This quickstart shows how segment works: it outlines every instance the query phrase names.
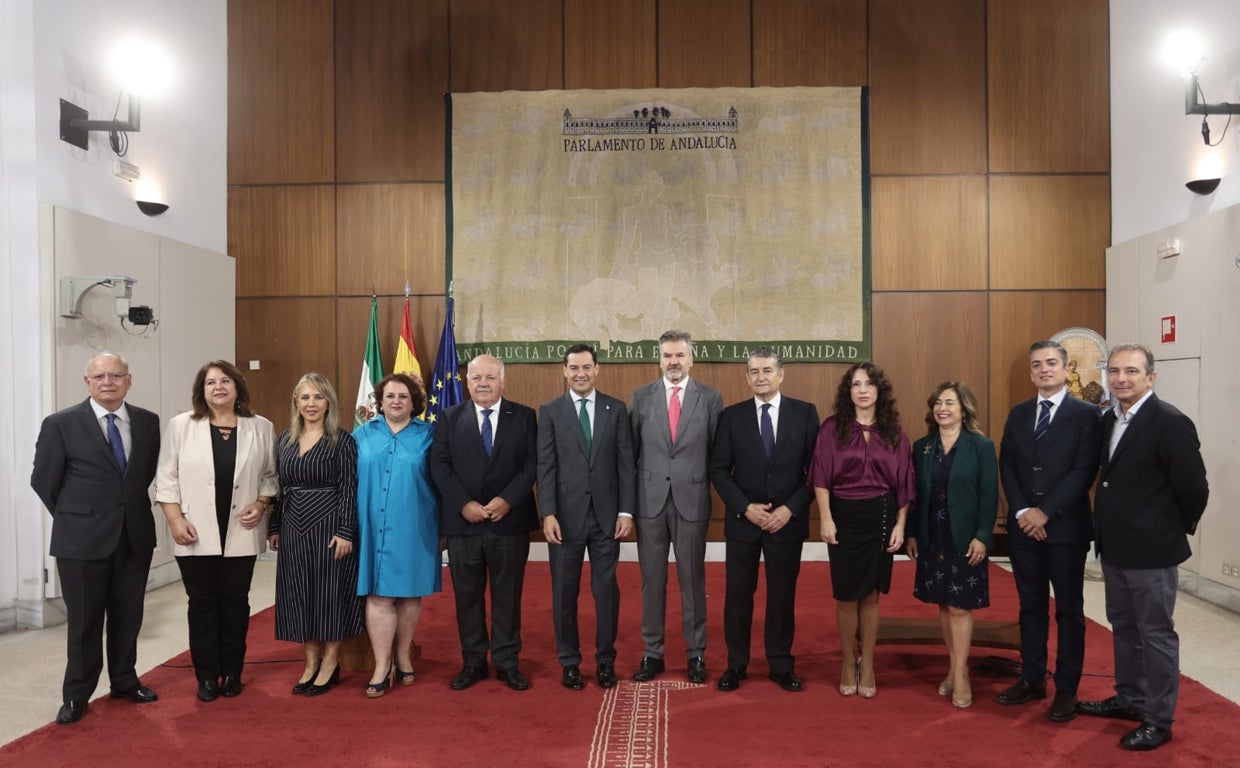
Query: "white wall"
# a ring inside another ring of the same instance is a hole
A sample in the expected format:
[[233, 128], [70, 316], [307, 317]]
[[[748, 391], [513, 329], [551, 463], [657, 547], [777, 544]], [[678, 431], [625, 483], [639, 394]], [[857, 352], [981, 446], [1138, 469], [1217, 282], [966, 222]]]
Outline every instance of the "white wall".
[[[1145, 234], [1240, 202], [1240, 115], [1233, 122], [1221, 146], [1207, 149], [1199, 134], [1201, 116], [1184, 116], [1184, 82], [1178, 72], [1160, 58], [1167, 35], [1177, 29], [1191, 30], [1202, 40], [1207, 57], [1200, 70], [1200, 84], [1209, 103], [1240, 102], [1240, 1], [1228, 0], [1110, 0], [1112, 243], [1122, 243]], [[1212, 195], [1204, 197], [1188, 192], [1183, 183], [1207, 173], [1211, 177], [1222, 176], [1222, 183]], [[1213, 142], [1221, 135], [1227, 118], [1214, 116], [1209, 119]]]
[[[216, 252], [226, 252], [226, 172], [227, 86], [226, 0], [37, 0], [34, 12], [37, 152], [39, 200]], [[121, 84], [112, 79], [108, 66], [113, 46], [131, 36], [142, 36], [163, 48], [171, 59], [172, 82], [164, 92], [142, 100], [141, 132], [131, 134], [127, 159], [141, 168], [142, 182], [157, 185], [171, 210], [154, 219], [141, 214], [134, 205], [136, 185], [112, 175], [113, 154], [104, 133], [91, 133], [87, 152], [59, 140], [59, 98], [64, 98], [88, 110], [92, 119], [109, 119], [115, 110]]]
[[[19, 623], [41, 624], [45, 514], [29, 486], [34, 444], [41, 418], [53, 408], [55, 388], [49, 303], [54, 300], [50, 267], [41, 268], [39, 203], [59, 205], [219, 254], [226, 250], [226, 137], [227, 79], [226, 0], [0, 0], [0, 279], [0, 360], [6, 361], [0, 373], [0, 629]], [[75, 100], [95, 117], [111, 116], [119, 87], [104, 76], [110, 42], [141, 32], [165, 47], [176, 69], [171, 88], [143, 101], [141, 132], [131, 135], [129, 159], [139, 165], [147, 179], [158, 183], [171, 209], [159, 218], [147, 218], [136, 209], [134, 186], [111, 175], [112, 155], [100, 133], [91, 135], [91, 149], [86, 153], [58, 140], [59, 97]], [[143, 303], [142, 292], [160, 287], [139, 285], [134, 289], [134, 303]]]
[[42, 345], [37, 320], [39, 313], [38, 199], [36, 193], [33, 46], [33, 0], [0, 0], [0, 277], [8, 289], [0, 289], [0, 298], [7, 298], [0, 310], [0, 360], [6, 361], [0, 374], [0, 627], [11, 626], [21, 619], [19, 612], [37, 611], [43, 593], [42, 570], [43, 541], [41, 509], [29, 490], [33, 446], [40, 418], [36, 406], [41, 400]]

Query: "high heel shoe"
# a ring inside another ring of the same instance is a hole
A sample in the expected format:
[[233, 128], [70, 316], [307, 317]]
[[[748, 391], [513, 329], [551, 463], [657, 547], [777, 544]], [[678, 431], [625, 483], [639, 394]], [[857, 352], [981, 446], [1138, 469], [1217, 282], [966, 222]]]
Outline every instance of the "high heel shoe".
[[[854, 679], [852, 683], [845, 683], [843, 669], [841, 673], [841, 681], [839, 687], [840, 696], [849, 697], [857, 694], [857, 667], [853, 664], [854, 675]], [[844, 665], [844, 670], [848, 669], [848, 665]]]
[[381, 681], [368, 683], [365, 689], [365, 693], [368, 698], [375, 699], [384, 696], [388, 689], [392, 684], [394, 680], [395, 668], [393, 664], [389, 664], [389, 668]]
[[328, 679], [325, 683], [321, 685], [313, 683], [306, 689], [305, 695], [309, 697], [319, 696], [328, 692], [333, 687], [339, 683], [340, 677], [340, 670], [338, 664]]
[[953, 694], [954, 687], [950, 673], [940, 684], [937, 691], [939, 696], [949, 696]]
[[406, 686], [413, 685], [416, 680], [416, 675], [414, 670], [405, 671], [397, 668], [396, 673], [396, 677], [400, 684]]
[[309, 688], [313, 686], [313, 682], [317, 677], [320, 666], [316, 666], [312, 674], [305, 680], [299, 680], [297, 684], [294, 685], [291, 691], [293, 695], [301, 695], [306, 693]]
[[861, 660], [858, 658], [857, 665], [858, 695], [862, 698], [869, 699], [875, 698], [877, 692], [876, 685], [864, 686], [860, 684], [861, 676]]
[[973, 705], [973, 687], [966, 677], [965, 682], [965, 686], [952, 690], [951, 695], [951, 705], [962, 710]]
[[954, 689], [951, 694], [951, 700], [954, 707], [961, 708], [967, 708], [971, 706], [972, 700], [971, 684], [967, 684], [962, 688]]

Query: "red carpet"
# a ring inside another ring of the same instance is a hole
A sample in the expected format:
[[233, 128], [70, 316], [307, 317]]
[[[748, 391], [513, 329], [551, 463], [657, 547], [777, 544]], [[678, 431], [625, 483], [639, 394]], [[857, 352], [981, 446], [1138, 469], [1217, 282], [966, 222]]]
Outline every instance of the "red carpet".
[[[1233, 765], [1238, 752], [1233, 736], [1240, 708], [1191, 680], [1183, 679], [1172, 744], [1148, 755], [1126, 753], [1116, 746], [1128, 723], [1080, 717], [1056, 726], [1042, 716], [1050, 700], [1023, 707], [1001, 707], [992, 698], [1014, 678], [973, 676], [974, 707], [957, 711], [935, 690], [947, 667], [942, 650], [931, 646], [880, 646], [877, 661], [879, 694], [875, 700], [844, 699], [835, 691], [841, 662], [825, 562], [803, 566], [799, 593], [798, 672], [807, 686], [801, 694], [784, 693], [765, 678], [760, 624], [755, 627], [755, 659], [739, 692], [720, 693], [713, 683], [727, 662], [722, 635], [723, 564], [708, 565], [710, 612], [709, 686], [687, 685], [677, 599], [669, 600], [668, 670], [656, 684], [625, 683], [606, 693], [591, 680], [583, 692], [561, 689], [549, 614], [547, 563], [530, 563], [526, 584], [523, 670], [535, 681], [531, 690], [518, 694], [491, 678], [464, 692], [450, 692], [447, 682], [461, 665], [450, 592], [426, 601], [418, 637], [423, 649], [418, 682], [373, 701], [364, 697], [365, 674], [348, 675], [340, 688], [313, 700], [288, 694], [300, 670], [299, 647], [272, 640], [272, 612], [261, 613], [252, 623], [245, 693], [237, 699], [198, 703], [190, 669], [157, 668], [142, 679], [161, 694], [160, 702], [143, 706], [102, 698], [74, 727], [48, 725], [0, 749], [0, 766], [349, 766], [747, 766], [1060, 766], [1182, 766]], [[618, 673], [630, 676], [641, 655], [638, 564], [621, 563], [622, 610]], [[1082, 697], [1101, 698], [1110, 694], [1112, 657], [1109, 632], [1090, 622]], [[935, 611], [911, 598], [912, 566], [900, 563], [891, 595], [883, 599], [884, 615], [933, 616]], [[1016, 601], [1010, 573], [992, 570], [992, 608], [979, 612], [979, 618], [1015, 618]], [[592, 606], [584, 591], [582, 638], [593, 638]], [[974, 661], [992, 653], [987, 649], [974, 649]], [[590, 651], [582, 672], [593, 675]], [[188, 653], [168, 662], [188, 665]]]

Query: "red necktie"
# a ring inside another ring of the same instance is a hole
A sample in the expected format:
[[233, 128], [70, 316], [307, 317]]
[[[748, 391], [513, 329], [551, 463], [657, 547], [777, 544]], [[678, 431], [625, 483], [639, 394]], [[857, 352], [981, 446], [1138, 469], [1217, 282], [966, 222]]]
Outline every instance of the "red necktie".
[[681, 412], [681, 405], [679, 397], [681, 386], [674, 386], [672, 389], [672, 394], [668, 404], [669, 425], [672, 445], [675, 444]]

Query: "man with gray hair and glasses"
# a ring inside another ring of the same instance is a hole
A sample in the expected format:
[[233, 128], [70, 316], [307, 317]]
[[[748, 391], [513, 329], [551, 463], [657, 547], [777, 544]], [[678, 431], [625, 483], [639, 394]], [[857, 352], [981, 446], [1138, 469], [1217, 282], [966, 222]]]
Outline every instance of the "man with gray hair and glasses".
[[142, 685], [135, 671], [137, 638], [142, 624], [146, 580], [157, 540], [149, 488], [155, 476], [160, 443], [159, 416], [124, 401], [132, 382], [127, 361], [115, 353], [103, 352], [90, 359], [83, 378], [90, 397], [45, 418], [36, 445], [31, 485], [53, 518], [50, 553], [56, 560], [68, 621], [67, 663], [62, 690], [63, 704], [55, 720], [62, 725], [75, 723], [84, 715], [103, 668], [103, 634], [107, 622], [107, 660], [111, 696], [143, 704], [157, 700], [156, 692]]

